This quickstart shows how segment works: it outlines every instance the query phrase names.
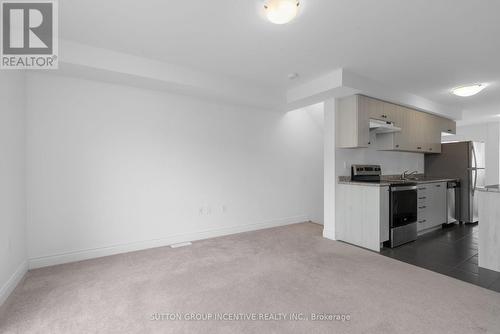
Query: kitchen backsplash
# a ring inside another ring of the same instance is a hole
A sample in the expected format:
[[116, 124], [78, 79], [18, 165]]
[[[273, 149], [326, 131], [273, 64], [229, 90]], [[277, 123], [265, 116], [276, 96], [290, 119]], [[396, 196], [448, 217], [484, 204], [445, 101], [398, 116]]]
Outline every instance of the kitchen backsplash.
[[420, 173], [424, 173], [424, 154], [418, 153], [394, 152], [378, 151], [370, 149], [336, 149], [336, 172], [337, 176], [350, 176], [350, 169], [352, 164], [374, 164], [381, 165], [382, 169], [382, 174], [387, 175], [392, 175], [401, 174], [404, 170], [417, 171]]

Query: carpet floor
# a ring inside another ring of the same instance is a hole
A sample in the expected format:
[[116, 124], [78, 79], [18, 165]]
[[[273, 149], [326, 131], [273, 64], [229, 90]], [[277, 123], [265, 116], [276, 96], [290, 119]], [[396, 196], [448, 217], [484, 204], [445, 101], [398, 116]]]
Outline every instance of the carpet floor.
[[474, 285], [343, 243], [322, 239], [322, 226], [310, 223], [304, 223], [194, 242], [192, 246], [173, 249], [165, 247], [44, 268], [30, 271], [5, 304], [0, 314], [0, 333], [371, 333], [468, 333], [500, 333], [500, 294]]

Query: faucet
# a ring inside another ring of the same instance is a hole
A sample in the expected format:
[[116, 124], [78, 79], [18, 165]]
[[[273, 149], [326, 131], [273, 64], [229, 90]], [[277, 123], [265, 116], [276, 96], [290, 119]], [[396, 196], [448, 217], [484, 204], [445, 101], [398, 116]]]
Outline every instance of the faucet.
[[418, 171], [414, 171], [410, 172], [407, 170], [406, 170], [402, 173], [401, 178], [401, 179], [405, 180], [407, 179], [411, 179], [411, 176], [414, 175], [418, 174]]

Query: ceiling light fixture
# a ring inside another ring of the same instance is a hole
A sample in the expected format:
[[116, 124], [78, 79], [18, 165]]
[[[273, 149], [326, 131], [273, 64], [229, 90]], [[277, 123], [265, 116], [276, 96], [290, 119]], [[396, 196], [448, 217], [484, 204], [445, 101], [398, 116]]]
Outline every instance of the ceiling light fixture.
[[285, 24], [293, 20], [297, 16], [299, 9], [300, 4], [299, 0], [267, 0], [264, 5], [265, 12], [268, 20], [275, 24]]
[[473, 85], [463, 86], [455, 88], [452, 91], [453, 94], [462, 97], [467, 97], [475, 95], [482, 91], [486, 86], [485, 84], [475, 84]]

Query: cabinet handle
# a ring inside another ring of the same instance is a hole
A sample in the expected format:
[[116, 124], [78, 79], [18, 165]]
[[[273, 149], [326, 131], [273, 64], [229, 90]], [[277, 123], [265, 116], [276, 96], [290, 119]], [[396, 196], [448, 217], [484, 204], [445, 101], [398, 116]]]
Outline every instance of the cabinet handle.
[[432, 151], [432, 148], [429, 148], [430, 151]]
[[426, 222], [425, 218], [424, 220], [418, 221], [418, 223], [422, 223]]
[[426, 188], [424, 187], [420, 187], [422, 188], [418, 188], [418, 190], [426, 190]]
[[436, 185], [436, 187], [441, 187], [441, 185]]
[[425, 209], [426, 207], [427, 206], [424, 206], [420, 207], [417, 208], [421, 209]]
[[396, 148], [399, 148], [401, 146], [399, 145], [395, 145]]
[[417, 147], [418, 151], [419, 150], [423, 149], [421, 147]]
[[426, 199], [425, 195], [424, 197], [420, 197], [417, 199]]

